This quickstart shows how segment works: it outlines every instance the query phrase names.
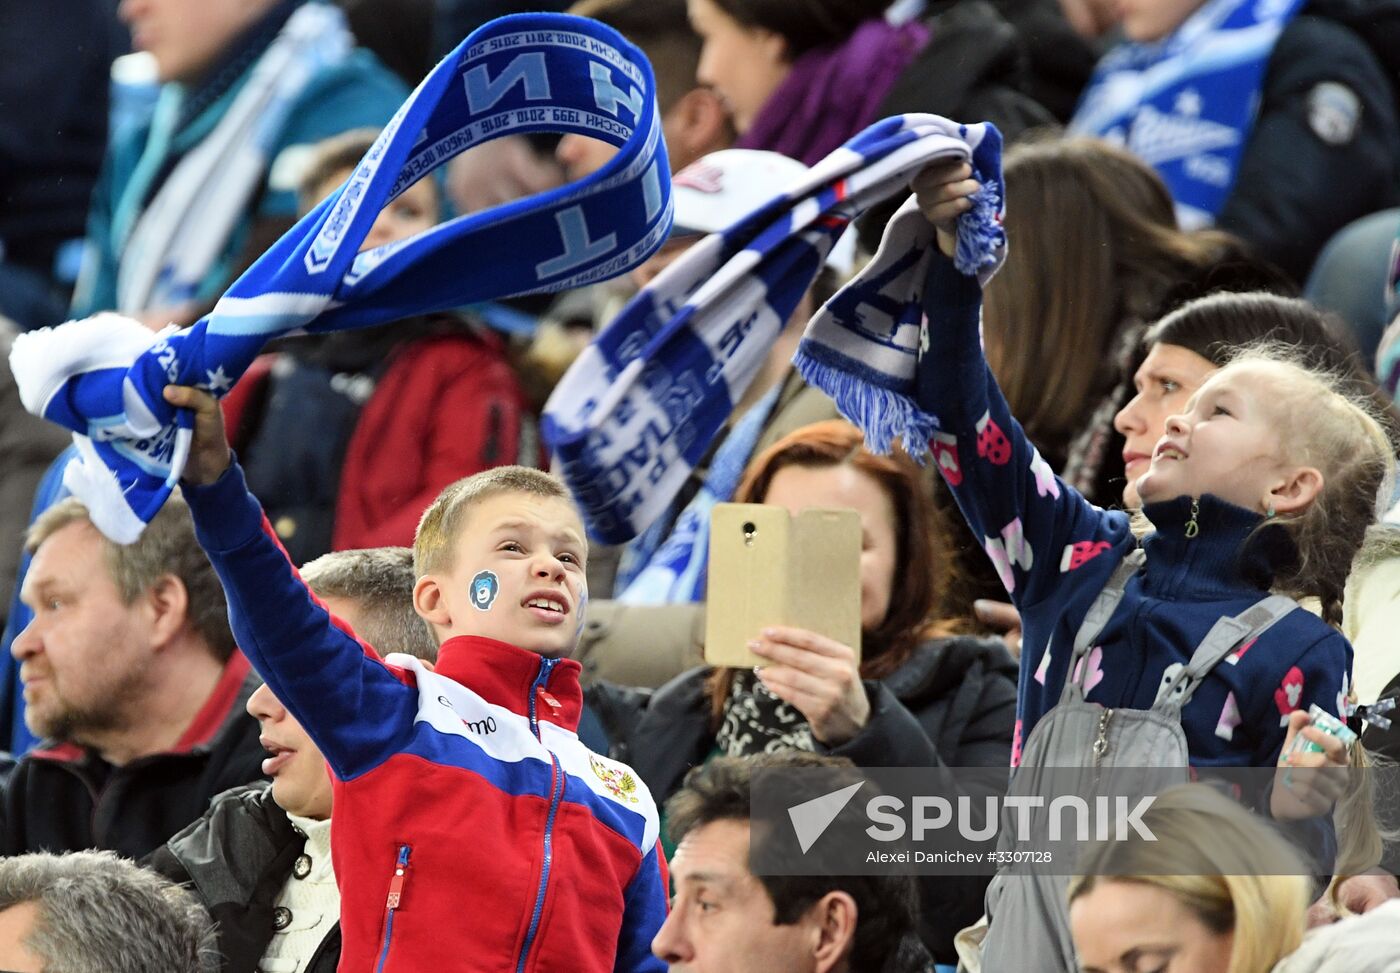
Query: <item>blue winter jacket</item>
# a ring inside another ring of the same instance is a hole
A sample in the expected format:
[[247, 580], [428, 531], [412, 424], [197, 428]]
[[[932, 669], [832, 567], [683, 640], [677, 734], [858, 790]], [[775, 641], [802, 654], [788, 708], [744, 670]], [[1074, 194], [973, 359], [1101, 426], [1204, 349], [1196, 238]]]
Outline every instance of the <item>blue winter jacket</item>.
[[[1024, 624], [1013, 764], [1018, 762], [1022, 743], [1042, 716], [1058, 701], [1076, 634], [1090, 606], [1121, 559], [1138, 544], [1124, 512], [1099, 510], [1052, 473], [1014, 420], [984, 358], [979, 335], [981, 293], [978, 284], [941, 260], [929, 276], [924, 299], [930, 332], [917, 377], [920, 405], [940, 418], [941, 430], [931, 443], [935, 458], [967, 521], [994, 562]], [[1123, 598], [1086, 658], [1088, 701], [1109, 707], [1150, 708], [1161, 686], [1175, 675], [1219, 618], [1237, 614], [1267, 595], [1274, 572], [1296, 552], [1282, 526], [1261, 526], [1261, 516], [1208, 495], [1199, 499], [1198, 536], [1186, 537], [1192, 497], [1149, 505], [1144, 511], [1157, 530], [1143, 541], [1147, 566], [1128, 582]], [[1278, 761], [1290, 712], [1316, 704], [1337, 715], [1348, 687], [1353, 651], [1344, 637], [1312, 613], [1297, 609], [1216, 667], [1182, 710], [1182, 723], [1194, 767], [1273, 766]]]

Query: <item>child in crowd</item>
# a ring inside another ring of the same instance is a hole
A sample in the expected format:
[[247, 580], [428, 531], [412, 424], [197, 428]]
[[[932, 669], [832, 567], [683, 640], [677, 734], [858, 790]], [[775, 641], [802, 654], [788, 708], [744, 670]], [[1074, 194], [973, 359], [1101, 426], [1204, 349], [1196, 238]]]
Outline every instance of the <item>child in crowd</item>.
[[[330, 551], [411, 544], [417, 520], [436, 495], [452, 480], [503, 464], [540, 464], [537, 428], [509, 356], [508, 339], [471, 314], [445, 312], [366, 328], [287, 339], [281, 352], [260, 357], [224, 403], [230, 430], [251, 488], [264, 505], [275, 531], [297, 564]], [[385, 206], [361, 247], [369, 249], [411, 237], [439, 223], [444, 209], [437, 180], [429, 178], [416, 182]], [[318, 143], [301, 181], [300, 203], [303, 214], [340, 186], [373, 143], [376, 131], [361, 129]]]
[[228, 448], [217, 402], [194, 388], [166, 387], [167, 401], [196, 410], [196, 435], [184, 478], [200, 538], [225, 585], [238, 642], [275, 694], [311, 735], [332, 769], [335, 811], [332, 850], [342, 895], [343, 970], [570, 971], [661, 970], [648, 948], [666, 913], [667, 885], [654, 802], [630, 769], [586, 750], [575, 734], [582, 702], [578, 664], [568, 659], [583, 623], [587, 545], [581, 520], [562, 483], [539, 471], [513, 466], [454, 482], [430, 505], [416, 533], [414, 606], [441, 645], [435, 672], [408, 655], [383, 660], [316, 602], [286, 560]]
[[[1141, 543], [1146, 565], [1128, 578], [1120, 599], [1093, 640], [1077, 652], [1076, 640], [1090, 607], [1138, 542], [1126, 513], [1097, 509], [1053, 474], [1012, 417], [983, 357], [978, 330], [981, 295], [977, 282], [940, 260], [931, 271], [923, 303], [928, 315], [918, 378], [919, 405], [941, 422], [934, 444], [940, 469], [1025, 621], [1013, 765], [1036, 725], [1055, 705], [1068, 678], [1081, 681], [1087, 701], [1102, 707], [1101, 740], [1116, 710], [1149, 710], [1168, 693], [1218, 620], [1239, 615], [1275, 591], [1298, 597], [1323, 596], [1323, 618], [1295, 609], [1233, 650], [1198, 681], [1179, 714], [1190, 763], [1196, 767], [1273, 766], [1296, 733], [1324, 748], [1324, 753], [1287, 756], [1289, 766], [1346, 765], [1342, 742], [1306, 724], [1312, 703], [1337, 716], [1347, 696], [1353, 652], [1344, 638], [1326, 622], [1341, 617], [1334, 586], [1324, 582], [1347, 572], [1395, 465], [1387, 437], [1367, 408], [1324, 374], [1264, 352], [1245, 356], [1208, 378], [1178, 415], [1172, 416], [1136, 486], [1154, 530]], [[920, 208], [935, 226], [942, 253], [952, 255], [956, 222], [979, 187], [964, 164], [930, 167], [913, 182]], [[1307, 819], [1329, 812], [1342, 787], [1326, 776], [1307, 795], [1287, 790], [1280, 772], [1267, 803], [1275, 817]]]
[[[1147, 568], [1132, 580], [1088, 659], [1090, 700], [1146, 708], [1154, 701], [1161, 675], [1221, 617], [1236, 614], [1271, 588], [1300, 597], [1321, 594], [1320, 578], [1345, 575], [1395, 466], [1386, 434], [1365, 404], [1338, 390], [1329, 376], [1262, 353], [1243, 356], [1205, 381], [1179, 416], [1171, 416], [1149, 466], [1135, 483], [1154, 531], [1144, 540]], [[1028, 734], [1062, 684], [1078, 621], [1123, 554], [1137, 545], [1127, 514], [1095, 508], [1053, 476], [1021, 432], [984, 364], [977, 330], [978, 286], [943, 263], [934, 269], [925, 301], [930, 317], [920, 380], [921, 403], [940, 419], [940, 468], [1025, 619], [1020, 739]], [[1351, 663], [1350, 645], [1324, 621], [1306, 612], [1292, 612], [1206, 682], [1182, 715], [1194, 764], [1270, 766], [1282, 748], [1289, 714], [1315, 703], [1336, 715]], [[915, 183], [921, 207], [938, 229], [939, 247], [952, 251], [951, 221], [968, 207], [965, 197], [978, 187], [961, 173], [931, 166]], [[1335, 620], [1340, 608], [1333, 594], [1322, 605], [1324, 619]]]

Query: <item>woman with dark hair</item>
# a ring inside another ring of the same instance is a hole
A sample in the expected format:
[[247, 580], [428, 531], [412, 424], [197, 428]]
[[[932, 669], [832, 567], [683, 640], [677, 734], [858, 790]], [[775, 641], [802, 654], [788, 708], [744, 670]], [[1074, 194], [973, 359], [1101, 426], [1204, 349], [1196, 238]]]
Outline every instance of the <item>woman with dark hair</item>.
[[1123, 456], [1126, 479], [1122, 501], [1127, 508], [1139, 506], [1134, 482], [1145, 471], [1168, 416], [1182, 411], [1189, 397], [1209, 375], [1222, 367], [1244, 347], [1265, 342], [1278, 342], [1293, 348], [1309, 366], [1343, 376], [1353, 390], [1372, 399], [1376, 409], [1387, 421], [1387, 433], [1394, 439], [1400, 426], [1400, 416], [1370, 375], [1344, 323], [1302, 301], [1265, 293], [1215, 294], [1185, 304], [1148, 328], [1141, 344], [1147, 354], [1133, 376], [1136, 394], [1114, 417], [1115, 428], [1126, 438]]
[[[947, 525], [931, 503], [927, 475], [904, 452], [880, 457], [865, 450], [860, 432], [844, 421], [834, 420], [800, 428], [753, 461], [734, 499], [783, 506], [794, 512], [811, 507], [843, 507], [858, 510], [862, 520], [861, 591], [862, 652], [858, 664], [854, 650], [812, 633], [787, 632], [769, 642], [812, 651], [811, 681], [775, 671], [794, 667], [777, 663], [758, 671], [701, 667], [684, 673], [657, 691], [630, 751], [632, 763], [661, 802], [674, 792], [686, 770], [715, 753], [735, 755], [819, 744], [836, 752], [889, 765], [1001, 766], [1009, 761], [1014, 691], [1012, 664], [996, 642], [953, 636], [958, 622], [940, 617], [949, 582]], [[764, 646], [759, 653], [786, 654]]]
[[[949, 579], [948, 526], [932, 504], [929, 475], [901, 451], [882, 457], [865, 450], [860, 432], [842, 420], [805, 426], [777, 443], [750, 464], [735, 501], [775, 504], [794, 512], [811, 507], [855, 508], [861, 519], [861, 654], [824, 636], [794, 628], [769, 629], [755, 651], [773, 662], [760, 670], [695, 668], [657, 689], [641, 721], [627, 734], [626, 754], [660, 805], [675, 792], [689, 769], [719, 755], [738, 756], [795, 749], [845, 755], [860, 767], [1008, 767], [1015, 714], [1015, 665], [999, 641], [950, 634], [961, 626], [942, 615]], [[984, 878], [942, 878], [926, 884], [923, 938], [938, 960], [951, 961], [953, 934], [980, 914]]]
[[880, 102], [929, 37], [921, 24], [890, 25], [883, 17], [886, 0], [689, 0], [690, 20], [704, 42], [696, 78], [713, 89], [730, 111], [739, 138], [735, 147], [775, 150], [811, 165], [878, 118]]
[[[811, 165], [871, 123], [888, 115], [916, 111], [995, 122], [1008, 137], [1027, 127], [1052, 121], [1050, 114], [1018, 90], [1023, 53], [1017, 34], [988, 3], [967, 1], [929, 16], [896, 24], [885, 16], [891, 0], [688, 0], [690, 19], [704, 45], [697, 73], [698, 82], [713, 89], [730, 110], [739, 138], [736, 147], [777, 151]], [[951, 66], [948, 49], [956, 48], [956, 68]]]

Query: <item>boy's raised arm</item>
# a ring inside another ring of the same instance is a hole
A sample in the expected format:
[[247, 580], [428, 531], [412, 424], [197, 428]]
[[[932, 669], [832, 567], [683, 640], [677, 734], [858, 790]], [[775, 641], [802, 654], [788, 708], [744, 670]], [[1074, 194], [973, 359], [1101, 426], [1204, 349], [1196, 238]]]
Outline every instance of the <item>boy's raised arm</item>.
[[373, 767], [398, 749], [411, 729], [416, 709], [416, 691], [395, 677], [370, 648], [344, 629], [309, 592], [275, 537], [228, 446], [219, 405], [212, 396], [192, 388], [168, 386], [164, 396], [172, 404], [193, 409], [196, 417], [194, 436], [182, 486], [199, 538], [225, 589], [232, 628], [241, 649], [278, 698], [308, 731], [340, 779], [349, 779]]

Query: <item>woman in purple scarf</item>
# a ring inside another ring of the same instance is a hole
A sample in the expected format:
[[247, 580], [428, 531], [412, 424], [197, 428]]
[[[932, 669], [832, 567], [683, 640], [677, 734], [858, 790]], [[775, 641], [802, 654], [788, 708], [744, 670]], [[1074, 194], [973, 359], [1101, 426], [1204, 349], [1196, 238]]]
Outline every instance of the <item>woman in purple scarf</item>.
[[713, 89], [727, 106], [740, 136], [736, 147], [773, 150], [811, 165], [880, 117], [879, 108], [899, 78], [929, 39], [928, 28], [914, 20], [895, 27], [883, 16], [891, 0], [688, 0], [690, 20], [704, 43], [697, 74], [700, 83]]

